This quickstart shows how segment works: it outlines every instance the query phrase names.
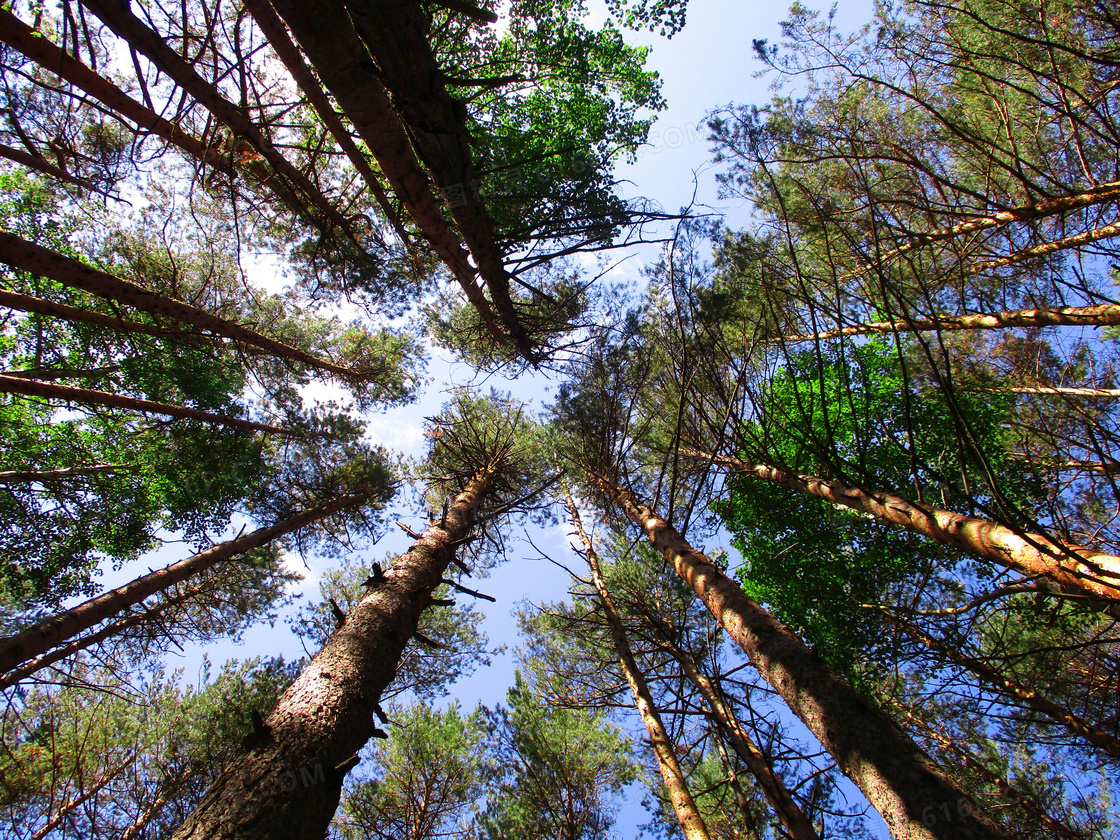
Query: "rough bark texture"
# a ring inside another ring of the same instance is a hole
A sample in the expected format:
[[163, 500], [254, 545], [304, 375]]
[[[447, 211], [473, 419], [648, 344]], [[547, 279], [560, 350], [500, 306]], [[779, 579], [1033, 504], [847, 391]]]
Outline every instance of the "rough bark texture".
[[682, 448], [682, 454], [730, 468], [873, 516], [1028, 575], [1046, 577], [1072, 593], [1120, 601], [1120, 557], [1079, 546], [1065, 546], [1039, 534], [1020, 535], [1000, 524], [943, 510], [888, 493], [871, 493], [817, 477], [792, 473], [770, 465]]
[[760, 606], [745, 595], [739, 587], [646, 506], [602, 476], [591, 476], [597, 487], [643, 529], [650, 540], [747, 655], [754, 666], [834, 758], [842, 771], [854, 782], [883, 817], [896, 840], [1008, 840], [1007, 835], [980, 812], [970, 798], [948, 780], [930, 758], [884, 713], [871, 705], [838, 674]]
[[247, 840], [305, 840], [323, 837], [338, 804], [343, 779], [359, 749], [375, 734], [374, 718], [383, 689], [392, 681], [402, 653], [453, 556], [456, 543], [466, 537], [475, 520], [477, 507], [489, 486], [493, 472], [486, 470], [478, 473], [447, 510], [443, 525], [432, 524], [414, 545], [385, 574], [386, 579], [361, 600], [280, 700], [260, 731], [247, 737], [246, 752], [222, 773], [193, 812], [173, 836], [174, 840], [213, 840], [220, 838]]
[[96, 405], [146, 413], [153, 413], [175, 418], [194, 420], [253, 431], [263, 431], [289, 436], [294, 435], [292, 431], [279, 427], [191, 408], [122, 396], [98, 390], [77, 388], [0, 374], [0, 392], [71, 402], [87, 405]]
[[1101, 304], [1092, 306], [1043, 308], [960, 315], [941, 315], [929, 318], [913, 318], [869, 323], [810, 334], [785, 336], [775, 339], [788, 343], [827, 339], [844, 336], [903, 332], [1002, 329], [1016, 327], [1079, 326], [1099, 326], [1120, 324], [1120, 304]]
[[360, 40], [345, 9], [335, 1], [310, 4], [296, 0], [273, 0], [272, 4], [287, 24], [326, 87], [334, 97], [374, 156], [396, 195], [436, 253], [452, 273], [479, 314], [485, 328], [499, 343], [506, 340], [506, 333], [499, 324], [489, 301], [478, 284], [475, 270], [468, 261], [468, 253], [445, 219], [432, 193], [431, 183], [416, 159], [407, 134], [380, 82], [369, 52]]
[[101, 594], [12, 636], [0, 638], [0, 672], [7, 672], [103, 621], [140, 603], [149, 596], [190, 578], [222, 562], [269, 543], [278, 538], [341, 510], [358, 506], [369, 500], [371, 494], [362, 493], [341, 496], [297, 514], [273, 525], [246, 534], [136, 579], [125, 585]]
[[65, 481], [90, 475], [124, 472], [134, 472], [138, 469], [135, 465], [125, 464], [94, 464], [96, 465], [79, 466], [40, 471], [26, 471], [10, 470], [0, 471], [0, 484], [20, 484]]
[[319, 82], [305, 63], [296, 46], [291, 40], [281, 20], [267, 0], [242, 0], [244, 5], [306, 97], [308, 101], [363, 179], [402, 242], [409, 243], [409, 237], [401, 222], [398, 214], [381, 185], [379, 179], [345, 127]]
[[723, 732], [762, 790], [774, 811], [793, 840], [820, 840], [812, 823], [790, 793], [765, 756], [742, 727], [709, 678], [700, 672], [693, 660], [678, 649], [670, 651], [681, 665], [686, 675], [699, 690], [712, 715], [716, 726]]
[[[150, 315], [175, 319], [210, 334], [260, 348], [275, 356], [347, 379], [369, 379], [372, 372], [339, 366], [171, 297], [153, 292], [131, 282], [93, 268], [81, 262], [0, 230], [0, 261], [21, 269], [52, 279], [68, 287], [81, 290], [110, 301], [124, 304]], [[23, 302], [34, 305], [35, 298]]]
[[566, 494], [566, 501], [572, 521], [584, 549], [585, 556], [591, 571], [593, 584], [601, 602], [621, 668], [633, 694], [637, 710], [646, 728], [668, 797], [687, 840], [712, 840], [709, 830], [692, 797], [685, 777], [676, 756], [673, 742], [664, 726], [647, 684], [630, 647], [622, 621], [603, 578], [597, 554], [583, 526], [576, 506], [570, 494]]

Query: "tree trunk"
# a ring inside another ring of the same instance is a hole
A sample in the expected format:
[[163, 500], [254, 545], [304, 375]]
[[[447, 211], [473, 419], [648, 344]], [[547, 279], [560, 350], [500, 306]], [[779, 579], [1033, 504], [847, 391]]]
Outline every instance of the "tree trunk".
[[933, 637], [888, 610], [883, 610], [883, 614], [893, 623], [950, 662], [980, 678], [991, 689], [1020, 701], [1029, 708], [1065, 726], [1072, 732], [1114, 758], [1120, 758], [1120, 740], [1037, 691], [1027, 688], [1014, 679], [999, 673], [996, 669], [979, 659], [964, 654], [957, 648]]
[[[950, 239], [983, 230], [996, 228], [1017, 222], [1032, 221], [1115, 200], [1120, 196], [1120, 182], [1110, 182], [1087, 189], [1082, 192], [1058, 197], [1033, 204], [1010, 208], [988, 216], [977, 217], [949, 227], [915, 235], [906, 243], [896, 248], [884, 252], [876, 258], [878, 264], [894, 257], [931, 243]], [[868, 264], [841, 277], [841, 281], [853, 278], [873, 269], [875, 265]]]
[[268, 0], [243, 0], [243, 4], [271, 45], [309, 102], [373, 194], [386, 217], [403, 243], [409, 245], [410, 238], [398, 214], [381, 185], [379, 178], [353, 140], [349, 131], [343, 124], [318, 80], [312, 74]]
[[370, 499], [369, 492], [341, 496], [292, 516], [280, 522], [217, 545], [205, 551], [138, 578], [125, 585], [101, 594], [12, 636], [0, 638], [0, 672], [8, 672], [109, 618], [140, 603], [149, 596], [197, 575], [222, 562], [269, 543], [278, 538], [344, 509], [359, 506]]
[[431, 191], [431, 184], [416, 158], [407, 134], [379, 80], [367, 49], [360, 40], [345, 9], [335, 3], [308, 4], [299, 0], [273, 0], [272, 4], [287, 24], [322, 80], [373, 154], [393, 189], [422, 233], [462, 287], [469, 301], [478, 312], [484, 326], [497, 342], [505, 343], [507, 336], [477, 280], [476, 271], [468, 261], [468, 253], [447, 222]]
[[1112, 398], [1120, 397], [1120, 389], [1110, 388], [1068, 387], [1060, 386], [1008, 386], [1000, 388], [982, 388], [977, 390], [986, 393], [1009, 393], [1032, 394]]
[[97, 465], [79, 466], [40, 471], [24, 471], [12, 470], [0, 471], [0, 484], [16, 484], [43, 483], [68, 480], [72, 478], [100, 474], [138, 471], [137, 465], [95, 464]]
[[[176, 299], [150, 291], [141, 286], [93, 268], [81, 262], [0, 230], [0, 260], [14, 267], [48, 278], [68, 287], [84, 291], [109, 301], [124, 304], [152, 316], [171, 318], [211, 334], [261, 348], [276, 357], [288, 360], [347, 379], [369, 379], [370, 372], [339, 366]], [[18, 295], [33, 305], [36, 299]], [[10, 291], [4, 295], [15, 296]]]
[[903, 332], [980, 330], [1022, 327], [1075, 326], [1099, 326], [1120, 324], [1120, 304], [1101, 304], [1092, 306], [1043, 308], [960, 315], [940, 315], [933, 317], [911, 318], [876, 322], [806, 334], [780, 337], [773, 340], [789, 343], [827, 339], [846, 336]]
[[963, 792], [952, 784], [924, 752], [886, 715], [857, 693], [847, 682], [701, 554], [695, 550], [661, 518], [603, 476], [589, 475], [595, 485], [639, 526], [750, 659], [761, 675], [769, 682], [881, 814], [896, 840], [1007, 840], [1007, 835], [988, 819]]
[[1061, 250], [1075, 248], [1120, 235], [1120, 221], [1104, 226], [1049, 242], [1045, 242], [1004, 256], [973, 264], [966, 269], [966, 273], [970, 276], [986, 271], [1054, 253]]
[[0, 393], [6, 393], [72, 402], [87, 405], [96, 405], [146, 413], [153, 413], [175, 418], [194, 420], [248, 430], [269, 432], [290, 437], [298, 434], [284, 428], [186, 407], [133, 398], [91, 389], [83, 389], [15, 377], [0, 375]]
[[680, 453], [688, 457], [721, 465], [864, 513], [924, 535], [938, 542], [984, 558], [1032, 577], [1045, 577], [1056, 582], [1069, 592], [1113, 601], [1120, 600], [1120, 557], [1077, 546], [1066, 546], [1040, 534], [1019, 534], [1000, 524], [939, 509], [889, 493], [870, 493], [858, 488], [812, 476], [796, 474], [776, 467], [733, 457], [701, 452], [682, 447]]
[[681, 665], [687, 677], [698, 689], [711, 712], [713, 720], [760, 786], [774, 811], [793, 840], [820, 840], [812, 823], [790, 793], [765, 756], [739, 723], [733, 712], [723, 700], [712, 681], [700, 671], [693, 660], [676, 646], [666, 644], [666, 649]]
[[13, 161], [27, 168], [36, 170], [59, 180], [90, 191], [105, 195], [105, 191], [88, 181], [71, 175], [40, 156], [33, 155], [25, 151], [0, 144], [0, 156]]
[[566, 492], [565, 497], [571, 519], [584, 549], [584, 555], [591, 570], [592, 580], [602, 606], [621, 667], [632, 692], [638, 712], [646, 728], [668, 797], [687, 840], [712, 840], [709, 830], [690, 793], [685, 776], [677, 759], [673, 743], [664, 726], [648, 686], [631, 650], [621, 618], [603, 579], [598, 557], [583, 526], [571, 494]]
[[385, 574], [386, 579], [359, 602], [279, 702], [262, 729], [247, 739], [246, 752], [220, 775], [195, 810], [173, 835], [174, 840], [230, 838], [269, 840], [305, 840], [323, 837], [338, 804], [343, 780], [362, 746], [377, 733], [373, 721], [383, 689], [392, 681], [402, 653], [443, 574], [454, 557], [455, 546], [466, 538], [476, 518], [477, 506], [488, 490], [496, 464], [477, 473], [448, 509], [442, 523], [429, 526], [414, 545]]
[[[50, 41], [44, 34], [33, 29], [6, 9], [0, 9], [0, 40], [19, 51], [42, 67], [108, 107], [113, 112], [131, 121], [141, 128], [177, 147], [200, 164], [212, 167], [232, 177], [238, 174], [230, 159], [133, 99], [115, 85]], [[301, 216], [305, 213], [305, 204], [262, 162], [256, 161], [247, 166], [253, 176], [276, 195], [281, 202]]]
[[83, 5], [91, 10], [109, 28], [133, 48], [144, 55], [158, 68], [237, 135], [250, 143], [275, 170], [298, 189], [319, 217], [319, 221], [328, 233], [336, 227], [367, 259], [372, 260], [359, 243], [350, 223], [308, 178], [282, 155], [260, 129], [238, 106], [224, 98], [218, 89], [204, 78], [158, 34], [132, 13], [130, 7], [115, 0], [84, 0]]

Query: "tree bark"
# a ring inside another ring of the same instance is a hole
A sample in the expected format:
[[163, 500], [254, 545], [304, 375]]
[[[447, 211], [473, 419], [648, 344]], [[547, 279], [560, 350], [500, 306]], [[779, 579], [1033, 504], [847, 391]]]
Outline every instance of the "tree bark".
[[[65, 286], [87, 292], [103, 299], [127, 305], [153, 316], [171, 318], [213, 335], [261, 348], [276, 357], [295, 362], [348, 380], [369, 379], [370, 372], [339, 366], [174, 298], [151, 291], [139, 285], [91, 267], [77, 260], [0, 230], [0, 260], [16, 268], [49, 278]], [[43, 308], [34, 298], [0, 290], [15, 305], [22, 303]]]
[[485, 328], [500, 343], [505, 343], [507, 336], [477, 281], [476, 271], [468, 261], [468, 253], [445, 219], [432, 194], [430, 182], [418, 162], [404, 128], [379, 80], [368, 51], [360, 40], [346, 11], [336, 3], [309, 4], [298, 0], [273, 0], [272, 5], [285, 21], [326, 87], [334, 97], [374, 156], [393, 189], [426, 239], [463, 289], [469, 301], [478, 312]]
[[297, 48], [288, 35], [283, 23], [267, 0], [243, 0], [243, 4], [275, 51], [318, 115], [371, 191], [388, 220], [403, 243], [409, 245], [410, 238], [402, 223], [398, 213], [391, 203], [380, 183], [379, 178], [355, 143], [339, 117], [324, 90], [305, 63]]
[[72, 402], [87, 405], [96, 405], [146, 413], [154, 413], [173, 418], [194, 420], [253, 431], [264, 431], [286, 436], [293, 436], [298, 434], [284, 428], [186, 407], [133, 398], [91, 389], [83, 389], [15, 377], [0, 375], [0, 393], [6, 393]]
[[478, 505], [488, 491], [496, 464], [479, 471], [448, 509], [442, 524], [431, 524], [416, 543], [385, 574], [386, 580], [362, 599], [281, 699], [261, 730], [250, 737], [246, 752], [223, 772], [194, 811], [173, 835], [174, 840], [213, 840], [223, 838], [246, 840], [305, 840], [324, 836], [339, 801], [342, 783], [359, 750], [376, 732], [373, 721], [383, 689], [392, 681], [402, 653], [443, 574], [454, 557], [455, 546], [466, 538], [474, 523]]
[[[0, 8], [0, 40], [19, 51], [42, 67], [100, 102], [112, 111], [143, 129], [175, 146], [201, 164], [212, 167], [232, 177], [237, 175], [230, 159], [133, 99], [115, 85], [53, 43], [44, 34], [33, 29], [9, 11]], [[305, 204], [261, 162], [256, 160], [247, 167], [254, 177], [270, 190], [286, 205], [298, 214], [305, 213]]]
[[100, 189], [94, 184], [86, 180], [71, 175], [40, 156], [34, 155], [19, 149], [0, 144], [0, 156], [13, 161], [27, 168], [36, 170], [59, 180], [89, 191], [104, 194], [104, 190]]
[[72, 478], [90, 475], [123, 472], [133, 472], [137, 471], [137, 466], [129, 464], [97, 464], [85, 466], [79, 466], [39, 471], [24, 471], [12, 470], [0, 471], [0, 484], [24, 484], [37, 482], [42, 483], [67, 480]]
[[953, 785], [933, 762], [885, 713], [869, 704], [846, 681], [742, 590], [647, 506], [603, 476], [588, 473], [594, 484], [636, 523], [742, 649], [762, 676], [769, 682], [881, 814], [896, 840], [1007, 840], [1007, 835], [986, 817], [962, 791]]
[[999, 673], [996, 669], [979, 659], [964, 654], [957, 648], [933, 637], [888, 610], [883, 610], [883, 614], [894, 624], [955, 665], [977, 676], [992, 689], [1020, 701], [1029, 708], [1067, 727], [1073, 733], [1114, 758], [1120, 758], [1120, 740], [1037, 691], [1027, 688], [1014, 679]]
[[812, 476], [796, 474], [773, 466], [681, 447], [681, 455], [722, 465], [737, 471], [865, 513], [928, 537], [938, 542], [987, 559], [1030, 576], [1047, 577], [1072, 593], [1115, 601], [1120, 599], [1120, 557], [1077, 546], [1066, 546], [1038, 533], [1021, 535], [998, 523], [939, 509], [889, 493], [870, 493], [858, 488]]
[[697, 687], [710, 711], [715, 724], [725, 736], [761, 788], [774, 811], [793, 840], [819, 840], [819, 836], [811, 822], [770, 764], [766, 757], [739, 723], [733, 712], [723, 700], [712, 681], [698, 669], [695, 661], [676, 646], [666, 645], [666, 649], [681, 665], [687, 677]]
[[619, 662], [634, 697], [636, 707], [646, 729], [668, 797], [687, 840], [712, 840], [708, 828], [692, 797], [684, 774], [677, 759], [673, 742], [664, 726], [648, 686], [631, 650], [622, 621], [604, 581], [597, 554], [584, 528], [571, 494], [566, 492], [565, 497], [571, 519], [584, 549], [584, 555], [590, 568], [593, 583], [604, 611]]
[[241, 138], [250, 143], [276, 171], [296, 187], [315, 211], [326, 230], [337, 228], [367, 259], [372, 260], [359, 243], [349, 220], [342, 215], [310, 180], [278, 151], [260, 129], [238, 106], [224, 98], [216, 87], [205, 79], [157, 33], [132, 13], [130, 7], [115, 0], [83, 0], [83, 5], [91, 10], [109, 28], [133, 48], [147, 57], [152, 63]]
[[958, 315], [941, 315], [925, 318], [911, 318], [869, 323], [808, 334], [781, 337], [774, 340], [789, 343], [828, 339], [845, 336], [903, 332], [999, 329], [1018, 327], [1077, 326], [1099, 326], [1120, 324], [1120, 306], [1112, 303], [1080, 307], [1057, 307]]
[[[1117, 200], [1120, 196], [1120, 182], [1113, 181], [1087, 189], [1082, 192], [1058, 197], [1033, 204], [1010, 208], [988, 216], [976, 217], [950, 227], [913, 235], [905, 244], [880, 254], [877, 259], [879, 263], [931, 243], [950, 239], [982, 230], [997, 228], [1017, 222], [1034, 221], [1078, 209]], [[874, 265], [866, 264], [860, 268], [843, 276], [841, 280], [851, 279], [873, 269]]]
[[140, 603], [148, 597], [248, 551], [268, 544], [278, 538], [344, 509], [356, 507], [369, 500], [370, 493], [358, 493], [341, 496], [296, 514], [282, 521], [220, 544], [200, 553], [138, 578], [125, 585], [101, 594], [12, 636], [0, 638], [0, 672], [8, 672], [105, 620]]

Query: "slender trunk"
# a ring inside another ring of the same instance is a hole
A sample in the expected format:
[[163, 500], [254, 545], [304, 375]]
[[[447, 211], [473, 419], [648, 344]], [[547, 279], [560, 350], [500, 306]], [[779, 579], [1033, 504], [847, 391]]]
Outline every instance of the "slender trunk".
[[986, 393], [1011, 393], [1094, 397], [1113, 398], [1120, 397], [1120, 389], [1111, 388], [1066, 387], [1062, 386], [1007, 386], [1000, 388], [982, 388], [977, 390]]
[[1018, 327], [1077, 326], [1099, 326], [1120, 324], [1120, 304], [1101, 304], [1091, 306], [1042, 308], [959, 315], [941, 315], [925, 318], [910, 318], [870, 323], [807, 334], [780, 337], [774, 340], [788, 343], [827, 339], [844, 336], [905, 332], [1001, 329]]
[[77, 796], [62, 804], [51, 818], [31, 835], [27, 840], [43, 840], [72, 813], [83, 805], [103, 789], [124, 769], [136, 759], [136, 752], [129, 754], [124, 760], [111, 769], [106, 771]]
[[472, 145], [462, 104], [448, 93], [444, 81], [444, 74], [430, 46], [426, 13], [412, 0], [381, 0], [377, 3], [349, 4], [349, 10], [359, 28], [362, 39], [374, 57], [423, 163], [434, 176], [440, 190], [459, 189], [462, 197], [447, 201], [454, 219], [489, 290], [494, 309], [520, 352], [529, 362], [534, 360], [534, 346], [514, 307], [504, 260], [496, 241], [493, 224], [477, 191], [477, 178], [472, 159]]
[[1021, 807], [1033, 818], [1041, 823], [1056, 836], [1069, 840], [1084, 840], [1084, 835], [1076, 832], [1065, 824], [1054, 818], [1035, 803], [1034, 799], [1019, 790], [980, 759], [946, 735], [933, 727], [920, 717], [907, 712], [908, 721], [918, 726], [926, 736], [937, 743], [942, 749], [952, 753], [986, 782], [996, 788], [1003, 797]]
[[277, 150], [256, 124], [238, 106], [224, 98], [218, 89], [205, 79], [156, 32], [151, 29], [131, 11], [130, 7], [115, 0], [85, 0], [84, 4], [109, 28], [133, 48], [144, 55], [157, 67], [239, 137], [249, 142], [268, 162], [274, 169], [301, 192], [329, 232], [331, 226], [343, 232], [348, 240], [369, 259], [354, 233], [350, 221], [341, 214], [309, 179]]
[[83, 389], [8, 376], [0, 375], [0, 393], [6, 393], [116, 408], [144, 413], [154, 413], [173, 418], [194, 420], [248, 430], [270, 432], [287, 436], [295, 436], [295, 432], [279, 427], [191, 408], [128, 397], [91, 389]]
[[1052, 470], [1063, 472], [1077, 472], [1100, 473], [1108, 475], [1120, 473], [1120, 462], [1115, 461], [1105, 462], [1098, 462], [1074, 460], [1057, 462], [1046, 460], [1037, 460], [1028, 453], [1009, 453], [1014, 457], [1026, 461], [1034, 468]]
[[[931, 243], [950, 239], [983, 230], [996, 228], [1018, 222], [1032, 221], [1115, 200], [1120, 196], [1120, 182], [1109, 182], [1077, 193], [1046, 200], [1030, 205], [1015, 207], [987, 216], [977, 217], [950, 227], [913, 235], [905, 244], [880, 254], [877, 259], [879, 263]], [[853, 278], [873, 269], [874, 265], [867, 264], [839, 279], [844, 280]]]
[[172, 607], [196, 597], [199, 593], [198, 588], [191, 588], [172, 597], [168, 597], [152, 608], [141, 607], [141, 611], [132, 613], [127, 617], [106, 625], [95, 632], [75, 639], [0, 676], [0, 691], [18, 683], [35, 673], [96, 644], [113, 637], [134, 626], [157, 618]]
[[484, 326], [497, 342], [505, 343], [506, 335], [477, 280], [476, 271], [468, 261], [468, 253], [447, 222], [432, 193], [430, 181], [417, 161], [407, 134], [379, 80], [368, 51], [359, 39], [346, 10], [336, 3], [306, 3], [301, 0], [273, 0], [272, 5], [285, 21], [326, 87], [334, 97], [374, 156], [396, 195], [439, 257], [450, 270], [479, 314]]
[[681, 455], [722, 465], [737, 471], [865, 513], [928, 537], [938, 542], [984, 558], [1033, 577], [1047, 577], [1073, 593], [1116, 601], [1120, 599], [1120, 557], [1077, 546], [1066, 546], [1040, 534], [1019, 534], [997, 523], [936, 508], [889, 493], [870, 493], [858, 488], [812, 476], [796, 474], [776, 467], [733, 457], [681, 448]]
[[290, 38], [283, 23], [267, 0], [242, 0], [244, 5], [312, 106], [374, 196], [385, 215], [404, 244], [409, 244], [410, 239], [397, 212], [381, 185], [378, 174], [374, 171], [342, 122], [322, 87], [305, 63], [297, 48]]
[[476, 518], [477, 506], [488, 490], [496, 463], [476, 475], [448, 509], [442, 524], [432, 524], [385, 575], [386, 579], [359, 602], [281, 699], [261, 730], [251, 737], [245, 753], [221, 774], [194, 811], [172, 836], [177, 840], [227, 838], [271, 840], [307, 840], [324, 836], [339, 801], [342, 782], [361, 748], [376, 732], [373, 721], [383, 689], [393, 680], [402, 652], [454, 555], [455, 546], [466, 539]]
[[[111, 112], [130, 121], [140, 128], [170, 143], [200, 163], [235, 178], [237, 172], [228, 157], [136, 101], [115, 85], [50, 41], [44, 34], [32, 28], [10, 12], [0, 8], [0, 40], [22, 53], [42, 67], [108, 107]], [[265, 165], [258, 160], [247, 167], [254, 177], [275, 194], [281, 201], [298, 214], [305, 213], [305, 204]]]
[[1005, 256], [976, 263], [968, 267], [966, 271], [969, 276], [1031, 259], [1049, 255], [1058, 251], [1079, 247], [1105, 239], [1120, 235], [1120, 222], [1115, 222], [1104, 226], [1056, 240], [1039, 244]]
[[972, 800], [946, 778], [932, 760], [889, 717], [862, 697], [837, 673], [736, 585], [702, 554], [694, 550], [674, 529], [631, 495], [602, 476], [590, 475], [596, 486], [642, 528], [650, 540], [741, 648], [762, 676], [771, 684], [883, 817], [896, 840], [1007, 840], [1007, 836], [976, 807]]
[[978, 677], [993, 690], [1018, 700], [1031, 709], [1065, 726], [1073, 733], [1115, 758], [1120, 758], [1120, 740], [1037, 691], [1027, 688], [1014, 679], [1000, 673], [996, 669], [979, 659], [964, 654], [957, 648], [933, 637], [888, 610], [883, 610], [883, 614], [893, 623], [953, 664], [968, 671]]
[[[266, 350], [275, 357], [286, 359], [347, 379], [368, 378], [369, 372], [339, 366], [284, 343], [260, 334], [194, 306], [93, 268], [81, 262], [0, 230], [0, 261], [107, 300], [127, 305], [153, 316], [170, 318], [188, 324], [196, 329]], [[18, 297], [34, 304], [35, 298]], [[14, 298], [14, 293], [3, 293]]]
[[685, 776], [677, 759], [673, 742], [664, 726], [648, 686], [631, 650], [621, 618], [603, 579], [598, 557], [582, 524], [578, 511], [569, 492], [565, 496], [571, 519], [584, 549], [584, 555], [590, 568], [593, 583], [604, 611], [619, 662], [633, 695], [638, 712], [646, 728], [665, 788], [684, 835], [689, 840], [712, 840], [709, 830], [690, 793]]
[[697, 687], [710, 711], [716, 725], [725, 735], [728, 741], [761, 787], [771, 806], [793, 840], [819, 840], [819, 836], [810, 820], [793, 798], [781, 779], [775, 772], [766, 757], [739, 723], [730, 707], [725, 703], [712, 681], [698, 669], [694, 661], [676, 646], [667, 645], [666, 649], [681, 665], [687, 677]]
[[67, 480], [76, 477], [91, 475], [122, 472], [134, 472], [138, 470], [137, 465], [95, 464], [97, 465], [80, 466], [40, 471], [20, 471], [14, 470], [0, 471], [0, 484], [14, 484], [43, 483]]
[[[747, 832], [752, 840], [760, 840], [759, 833], [759, 816], [751, 806], [750, 802], [739, 780], [738, 775], [730, 759], [722, 739], [716, 737], [715, 742], [724, 768], [727, 774], [728, 785], [732, 788], [737, 805], [747, 828]], [[733, 829], [735, 839], [740, 838], [744, 834], [737, 829]]]
[[217, 545], [205, 551], [138, 578], [125, 585], [101, 594], [12, 636], [0, 638], [0, 672], [8, 672], [117, 614], [138, 604], [148, 597], [195, 576], [222, 562], [270, 543], [278, 538], [347, 508], [357, 507], [370, 499], [368, 492], [341, 496], [296, 514], [282, 521]]

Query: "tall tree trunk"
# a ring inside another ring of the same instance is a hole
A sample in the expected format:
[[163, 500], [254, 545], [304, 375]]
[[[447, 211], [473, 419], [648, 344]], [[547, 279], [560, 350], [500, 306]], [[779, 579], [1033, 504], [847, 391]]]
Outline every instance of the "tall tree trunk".
[[769, 465], [681, 447], [681, 455], [722, 466], [865, 513], [928, 537], [938, 542], [987, 559], [1030, 576], [1047, 577], [1073, 593], [1116, 601], [1120, 599], [1120, 557], [1077, 546], [1066, 546], [1040, 534], [1019, 534], [997, 523], [940, 509], [893, 494], [878, 492], [873, 493], [817, 477], [798, 474]]
[[171, 318], [189, 325], [198, 330], [261, 348], [276, 357], [299, 363], [349, 380], [368, 379], [382, 371], [366, 371], [339, 366], [174, 298], [156, 293], [136, 284], [93, 268], [81, 262], [0, 230], [0, 261], [112, 302], [121, 303], [153, 316]]
[[342, 232], [352, 245], [368, 259], [372, 260], [359, 243], [349, 220], [340, 213], [306, 175], [285, 158], [242, 109], [226, 99], [214, 85], [205, 79], [156, 32], [151, 29], [131, 11], [130, 6], [114, 0], [83, 0], [83, 5], [91, 10], [109, 28], [133, 48], [144, 55], [157, 67], [237, 135], [250, 143], [275, 170], [299, 190], [327, 232], [334, 228]]
[[677, 759], [673, 742], [664, 726], [648, 686], [631, 650], [622, 621], [604, 581], [598, 557], [580, 519], [578, 511], [570, 493], [566, 492], [565, 497], [571, 519], [584, 549], [584, 554], [591, 571], [592, 581], [601, 602], [619, 662], [633, 695], [638, 712], [646, 728], [649, 738], [668, 797], [687, 840], [712, 840], [709, 830], [690, 793], [685, 776]]
[[173, 835], [174, 840], [232, 838], [243, 840], [305, 840], [323, 837], [337, 807], [344, 778], [363, 745], [377, 733], [373, 721], [383, 691], [393, 678], [403, 651], [446, 568], [453, 559], [456, 545], [466, 539], [476, 518], [477, 507], [489, 488], [496, 464], [477, 473], [448, 509], [442, 523], [429, 526], [414, 545], [385, 574], [385, 579], [355, 606], [280, 701], [260, 731], [250, 737], [246, 752], [222, 773], [190, 816]]
[[995, 388], [982, 388], [977, 390], [986, 393], [1010, 393], [1092, 397], [1113, 398], [1120, 397], [1120, 389], [1112, 388], [1101, 388], [1054, 386], [1008, 386]]
[[588, 474], [593, 483], [634, 521], [746, 654], [762, 676], [772, 685], [883, 817], [896, 840], [1007, 840], [1007, 835], [978, 810], [971, 799], [949, 781], [931, 759], [889, 717], [862, 697], [839, 675], [709, 561], [654, 512], [603, 475]]
[[0, 484], [16, 484], [43, 483], [65, 481], [90, 475], [138, 471], [138, 466], [129, 464], [95, 464], [93, 465], [79, 466], [39, 471], [33, 470], [29, 471], [9, 470], [0, 471]]
[[100, 623], [140, 603], [148, 597], [195, 576], [223, 562], [256, 548], [267, 545], [276, 539], [342, 510], [359, 506], [371, 499], [371, 493], [358, 493], [340, 496], [294, 515], [282, 521], [217, 545], [207, 550], [135, 579], [129, 583], [97, 596], [11, 636], [0, 638], [0, 672], [8, 672]]
[[194, 420], [253, 431], [264, 431], [286, 436], [296, 436], [295, 432], [284, 428], [186, 407], [118, 395], [96, 390], [77, 388], [15, 377], [0, 375], [0, 393], [6, 393], [72, 402], [87, 405], [96, 405], [145, 413], [154, 413], [173, 418]]
[[945, 315], [874, 322], [808, 334], [778, 337], [773, 340], [789, 343], [828, 339], [844, 336], [932, 331], [949, 331], [1002, 329], [1018, 327], [1077, 326], [1100, 326], [1120, 324], [1120, 304], [1100, 304], [1091, 306], [1042, 308], [959, 315]]
[[1022, 685], [1016, 680], [1003, 674], [981, 660], [963, 653], [956, 647], [935, 638], [888, 610], [882, 610], [883, 614], [893, 623], [950, 662], [980, 678], [990, 689], [1018, 700], [1031, 709], [1065, 726], [1072, 732], [1114, 758], [1120, 758], [1120, 740], [1039, 692]]
[[475, 307], [486, 330], [500, 343], [506, 343], [507, 335], [477, 280], [477, 273], [468, 260], [468, 253], [446, 220], [432, 193], [431, 183], [417, 160], [408, 136], [379, 79], [368, 50], [359, 38], [345, 9], [338, 3], [308, 4], [299, 0], [272, 0], [272, 4], [287, 24], [320, 77], [373, 154], [393, 189], [422, 233], [462, 287], [470, 303]]
[[699, 690], [717, 728], [721, 731], [762, 789], [772, 808], [793, 840], [819, 840], [819, 836], [810, 820], [792, 796], [765, 756], [738, 721], [730, 707], [724, 701], [712, 680], [700, 671], [695, 661], [677, 646], [666, 643], [665, 648], [681, 665], [687, 677]]
[[305, 63], [297, 47], [291, 40], [282, 21], [273, 9], [268, 0], [242, 0], [244, 5], [309, 102], [373, 194], [386, 217], [404, 244], [409, 245], [410, 238], [398, 214], [381, 185], [379, 178], [353, 140], [349, 131], [342, 122], [322, 87]]
[[[0, 8], [0, 40], [19, 51], [42, 67], [108, 107], [112, 111], [129, 120], [139, 127], [175, 146], [202, 165], [209, 166], [235, 178], [237, 171], [229, 158], [130, 97], [115, 85], [50, 41], [45, 34], [33, 29], [9, 11]], [[254, 161], [247, 167], [256, 180], [272, 191], [282, 202], [299, 215], [306, 214], [305, 203], [261, 161]]]

